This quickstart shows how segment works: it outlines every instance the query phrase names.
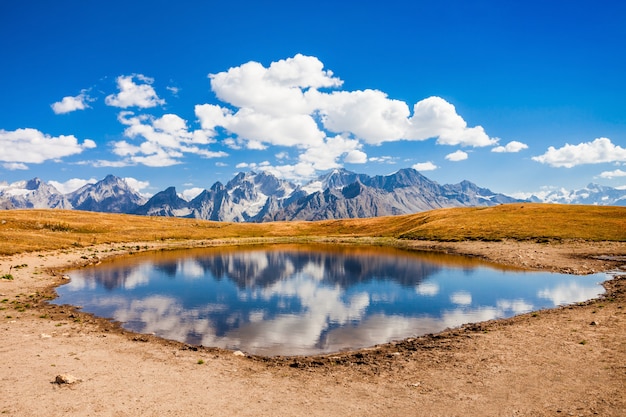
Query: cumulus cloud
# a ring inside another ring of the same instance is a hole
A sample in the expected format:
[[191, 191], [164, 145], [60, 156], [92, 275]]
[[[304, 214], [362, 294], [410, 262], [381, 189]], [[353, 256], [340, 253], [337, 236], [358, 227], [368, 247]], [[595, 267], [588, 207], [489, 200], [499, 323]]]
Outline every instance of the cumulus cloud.
[[179, 164], [184, 153], [195, 154], [205, 158], [212, 158], [228, 156], [225, 152], [216, 152], [208, 150], [203, 146], [215, 142], [211, 137], [211, 132], [207, 132], [201, 129], [190, 131], [185, 120], [174, 114], [166, 114], [159, 118], [146, 115], [137, 115], [129, 111], [124, 111], [119, 114], [118, 119], [122, 124], [128, 126], [123, 133], [127, 138], [142, 141], [138, 146], [125, 140], [113, 142], [113, 151], [116, 155], [124, 157], [131, 163], [155, 167], [169, 166]]
[[183, 190], [182, 194], [182, 198], [186, 200], [187, 201], [191, 201], [201, 193], [205, 190], [204, 189], [200, 187], [194, 187], [187, 189]]
[[458, 150], [445, 156], [445, 159], [453, 162], [462, 161], [468, 159], [468, 153], [465, 152], [461, 150]]
[[144, 181], [136, 179], [132, 177], [125, 177], [124, 180], [128, 185], [130, 188], [136, 191], [145, 196], [150, 195], [143, 190], [147, 189], [150, 185], [149, 181]]
[[267, 68], [257, 62], [252, 61], [237, 67], [231, 68], [227, 71], [209, 75], [211, 82], [211, 88], [219, 99], [239, 108], [253, 109], [257, 112], [279, 117], [290, 114], [308, 114], [312, 112], [312, 104], [305, 98], [304, 89], [316, 89], [322, 87], [338, 87], [343, 83], [340, 79], [333, 77], [332, 72], [323, 70], [323, 64], [318, 58], [298, 54], [292, 58], [274, 62]]
[[141, 74], [135, 74], [127, 76], [119, 76], [116, 80], [119, 93], [110, 95], [105, 98], [105, 103], [109, 106], [124, 108], [133, 107], [146, 108], [150, 108], [165, 104], [165, 100], [159, 98], [156, 92], [152, 86], [154, 79], [145, 76]]
[[367, 155], [365, 152], [358, 150], [352, 150], [347, 153], [344, 159], [345, 164], [346, 163], [359, 164], [363, 164], [367, 162]]
[[22, 163], [17, 163], [13, 162], [11, 163], [4, 163], [2, 164], [3, 168], [9, 170], [13, 171], [14, 170], [28, 170], [28, 166]]
[[573, 145], [567, 144], [560, 148], [550, 146], [547, 151], [543, 155], [532, 157], [535, 161], [549, 165], [553, 167], [560, 167], [571, 168], [579, 165], [588, 164], [619, 162], [626, 162], [626, 149], [613, 144], [609, 138], [598, 138], [591, 142], [584, 142], [577, 145]]
[[299, 54], [294, 57], [274, 62], [267, 66], [252, 61], [216, 74], [209, 74], [212, 90], [227, 106], [204, 104], [195, 106], [195, 112], [204, 132], [215, 139], [223, 131], [229, 135], [221, 143], [234, 149], [244, 148], [262, 150], [272, 146], [292, 147], [299, 150], [298, 163], [274, 168], [286, 175], [291, 175], [339, 166], [343, 163], [365, 163], [368, 157], [361, 147], [366, 144], [373, 145], [402, 140], [419, 141], [435, 139], [437, 144], [477, 147], [497, 145], [498, 140], [487, 135], [481, 126], [470, 127], [456, 111], [455, 107], [440, 97], [429, 97], [414, 104], [411, 111], [407, 103], [388, 97], [386, 93], [372, 89], [352, 91], [340, 91], [343, 81], [328, 70], [318, 58]]
[[503, 146], [499, 146], [495, 147], [491, 150], [492, 152], [501, 153], [516, 153], [528, 148], [528, 145], [518, 141], [512, 141]]
[[410, 137], [406, 139], [421, 140], [437, 137], [437, 144], [469, 146], [478, 147], [490, 146], [496, 144], [498, 139], [489, 137], [481, 126], [469, 127], [462, 117], [456, 113], [455, 107], [450, 103], [439, 97], [430, 97], [415, 104], [411, 121]]
[[78, 110], [83, 110], [89, 107], [88, 103], [96, 100], [90, 97], [89, 97], [86, 90], [82, 90], [80, 94], [76, 96], [68, 96], [64, 97], [61, 101], [53, 103], [51, 107], [55, 114], [64, 114], [72, 112]]
[[428, 162], [424, 162], [413, 164], [412, 168], [418, 171], [430, 171], [435, 170], [439, 167], [430, 161], [426, 161]]
[[93, 184], [97, 182], [97, 180], [93, 178], [87, 180], [85, 179], [74, 178], [64, 182], [52, 181], [47, 182], [54, 187], [60, 192], [64, 194], [70, 193], [79, 189], [87, 184]]
[[602, 172], [599, 176], [601, 178], [611, 179], [621, 177], [625, 177], [626, 175], [626, 171], [624, 171], [620, 169], [617, 169], [613, 171], [606, 171]]
[[87, 149], [96, 148], [95, 142], [89, 139], [85, 139], [81, 145], [75, 136], [71, 135], [62, 135], [55, 137], [45, 134], [38, 130], [30, 128], [22, 128], [12, 131], [8, 131], [0, 129], [0, 161], [11, 163], [42, 163], [48, 160], [56, 160], [68, 156], [78, 154]]

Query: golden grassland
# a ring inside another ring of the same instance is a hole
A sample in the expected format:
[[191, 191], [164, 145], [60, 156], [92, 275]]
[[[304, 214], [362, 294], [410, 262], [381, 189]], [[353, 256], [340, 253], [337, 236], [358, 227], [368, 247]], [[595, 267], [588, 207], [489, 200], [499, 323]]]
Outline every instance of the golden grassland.
[[486, 207], [440, 209], [416, 214], [363, 219], [332, 220], [313, 222], [296, 221], [253, 224], [204, 221], [195, 219], [152, 217], [64, 210], [12, 210], [0, 211], [0, 255], [9, 255], [22, 252], [71, 248], [103, 243], [141, 242], [175, 240], [204, 240], [270, 238], [283, 238], [287, 240], [301, 240], [321, 238], [339, 238], [360, 237], [444, 241], [481, 240], [487, 241], [518, 240], [546, 241], [576, 239], [594, 241], [626, 241], [626, 207], [535, 204], [524, 203]]

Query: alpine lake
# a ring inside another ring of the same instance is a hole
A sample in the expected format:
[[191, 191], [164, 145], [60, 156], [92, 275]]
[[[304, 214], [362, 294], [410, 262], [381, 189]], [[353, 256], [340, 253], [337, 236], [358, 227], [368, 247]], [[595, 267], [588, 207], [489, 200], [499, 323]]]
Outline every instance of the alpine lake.
[[58, 297], [53, 303], [80, 306], [83, 311], [120, 322], [125, 329], [192, 344], [238, 350], [257, 355], [309, 355], [356, 349], [436, 332], [463, 324], [507, 317], [536, 310], [585, 301], [605, 293], [601, 283], [608, 278], [606, 274], [579, 276], [506, 268], [467, 257], [401, 250], [393, 248], [338, 245], [292, 245], [222, 247], [143, 253], [68, 272], [71, 281], [57, 289]]

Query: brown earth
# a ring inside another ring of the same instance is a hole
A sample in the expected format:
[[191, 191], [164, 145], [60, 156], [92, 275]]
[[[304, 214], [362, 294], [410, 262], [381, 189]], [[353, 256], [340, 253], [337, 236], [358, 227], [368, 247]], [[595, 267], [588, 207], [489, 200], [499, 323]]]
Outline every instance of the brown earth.
[[[54, 295], [54, 287], [64, 281], [61, 268], [97, 261], [93, 254], [116, 256], [134, 250], [156, 249], [168, 244], [141, 243], [106, 245], [62, 251], [19, 254], [0, 258], [0, 277], [10, 273], [14, 280], [0, 279], [0, 414], [12, 416], [319, 416], [590, 416], [626, 416], [626, 275], [606, 282], [607, 293], [597, 300], [518, 316], [510, 319], [485, 322], [361, 350], [314, 357], [285, 357], [269, 358], [236, 355], [229, 351], [191, 346], [127, 332], [106, 320], [98, 319], [67, 306], [52, 306], [45, 301]], [[572, 273], [626, 270], [626, 243], [570, 241], [543, 244], [510, 241], [504, 242], [409, 242], [413, 248], [474, 256], [507, 265]]]

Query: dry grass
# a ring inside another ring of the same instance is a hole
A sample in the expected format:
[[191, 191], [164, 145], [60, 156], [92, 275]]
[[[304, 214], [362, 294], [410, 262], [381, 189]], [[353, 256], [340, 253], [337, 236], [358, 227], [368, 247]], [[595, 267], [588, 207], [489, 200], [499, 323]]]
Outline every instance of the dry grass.
[[61, 210], [9, 210], [0, 212], [0, 254], [6, 255], [27, 251], [62, 249], [104, 243], [144, 242], [166, 240], [191, 240], [273, 238], [297, 239], [345, 237], [380, 237], [448, 241], [471, 240], [551, 240], [578, 239], [596, 241], [626, 241], [626, 207], [609, 207], [531, 204], [514, 204], [485, 208], [464, 208], [444, 209], [409, 215], [362, 219], [334, 220], [315, 222], [282, 222], [255, 224], [216, 222], [189, 219], [137, 216]]

